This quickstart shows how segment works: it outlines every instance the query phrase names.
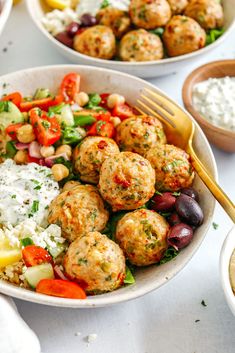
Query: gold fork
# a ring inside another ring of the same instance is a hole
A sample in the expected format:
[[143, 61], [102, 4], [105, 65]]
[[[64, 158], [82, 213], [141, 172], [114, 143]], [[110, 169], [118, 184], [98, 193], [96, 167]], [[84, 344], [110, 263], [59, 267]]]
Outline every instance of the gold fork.
[[191, 157], [192, 164], [195, 170], [201, 179], [216, 199], [221, 205], [233, 221], [235, 223], [235, 207], [233, 203], [210, 175], [206, 168], [198, 157], [193, 147], [193, 139], [195, 131], [195, 125], [191, 119], [187, 115], [187, 114], [176, 105], [168, 99], [157, 93], [147, 88], [146, 88], [144, 93], [140, 94], [142, 99], [137, 99], [139, 106], [134, 107], [142, 114], [150, 114], [156, 117], [163, 122], [168, 139], [168, 142], [173, 144], [185, 150]]

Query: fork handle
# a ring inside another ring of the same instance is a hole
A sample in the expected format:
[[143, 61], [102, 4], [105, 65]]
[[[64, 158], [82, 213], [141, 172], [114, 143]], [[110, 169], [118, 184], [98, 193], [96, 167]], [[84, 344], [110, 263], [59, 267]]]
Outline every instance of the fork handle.
[[193, 149], [192, 147], [191, 149], [189, 145], [192, 164], [195, 170], [201, 179], [211, 192], [215, 198], [220, 204], [235, 224], [235, 206], [233, 203], [221, 188], [213, 179], [208, 173], [205, 167], [202, 163], [198, 158]]

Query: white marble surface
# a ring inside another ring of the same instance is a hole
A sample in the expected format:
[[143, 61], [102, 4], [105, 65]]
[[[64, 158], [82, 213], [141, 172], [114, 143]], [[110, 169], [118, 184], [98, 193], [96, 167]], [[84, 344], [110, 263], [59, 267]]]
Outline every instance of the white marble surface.
[[[218, 263], [221, 245], [232, 224], [221, 208], [217, 206], [214, 221], [219, 224], [218, 230], [210, 229], [200, 249], [185, 269], [169, 283], [155, 292], [134, 301], [113, 307], [88, 310], [62, 309], [48, 307], [16, 300], [17, 306], [22, 316], [39, 337], [41, 342], [43, 353], [75, 353], [79, 352], [102, 353], [235, 353], [235, 320], [226, 304], [219, 280]], [[0, 75], [23, 68], [42, 65], [66, 63], [68, 62], [52, 48], [33, 25], [26, 12], [25, 6], [23, 3], [14, 8], [10, 19], [0, 40]], [[218, 166], [221, 185], [233, 200], [235, 200], [235, 155], [230, 155], [213, 148]], [[181, 102], [181, 90], [184, 79], [193, 68], [199, 66], [202, 62], [198, 61], [185, 71], [183, 67], [179, 73], [170, 76], [152, 80], [152, 82], [165, 91], [177, 101]], [[224, 44], [202, 61], [207, 62], [222, 58], [235, 58], [235, 52], [234, 31]], [[92, 333], [97, 333], [97, 339], [88, 345], [85, 337]], [[201, 305], [201, 300], [205, 300], [207, 307]], [[76, 332], [82, 333], [76, 336]]]

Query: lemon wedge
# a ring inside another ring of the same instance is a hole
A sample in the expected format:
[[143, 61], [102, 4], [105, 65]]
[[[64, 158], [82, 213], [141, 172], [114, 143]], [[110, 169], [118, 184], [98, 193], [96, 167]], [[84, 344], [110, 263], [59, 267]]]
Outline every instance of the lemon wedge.
[[66, 7], [70, 7], [71, 5], [71, 0], [46, 0], [46, 3], [51, 7], [55, 9], [62, 10], [64, 10]]
[[231, 257], [230, 262], [229, 268], [230, 278], [231, 285], [234, 292], [235, 292], [235, 251], [234, 251]]
[[7, 238], [1, 238], [0, 241], [0, 268], [2, 268], [8, 265], [10, 265], [20, 260], [22, 256], [21, 254], [21, 250], [19, 248], [15, 247], [11, 247]]

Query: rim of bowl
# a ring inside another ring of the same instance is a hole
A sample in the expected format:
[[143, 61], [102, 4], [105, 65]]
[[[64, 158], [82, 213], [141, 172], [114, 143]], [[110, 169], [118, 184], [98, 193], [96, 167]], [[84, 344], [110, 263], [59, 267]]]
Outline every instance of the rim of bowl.
[[91, 63], [101, 64], [101, 63], [113, 66], [113, 68], [118, 65], [125, 67], [132, 66], [139, 67], [152, 66], [177, 62], [182, 61], [196, 57], [201, 54], [205, 53], [218, 46], [224, 41], [235, 26], [235, 17], [232, 22], [221, 36], [213, 43], [203, 48], [193, 52], [175, 57], [168, 58], [160, 60], [147, 61], [141, 62], [134, 62], [136, 61], [131, 62], [111, 60], [102, 59], [91, 57], [87, 55], [82, 54], [68, 47], [61, 43], [53, 37], [53, 35], [48, 32], [42, 24], [40, 20], [35, 18], [33, 15], [32, 4], [31, 0], [26, 0], [27, 9], [29, 13], [31, 18], [36, 25], [39, 30], [50, 40], [57, 46], [78, 58], [81, 58]]
[[[24, 300], [45, 305], [61, 307], [80, 308], [102, 307], [116, 304], [138, 298], [159, 288], [177, 275], [188, 263], [199, 249], [205, 237], [212, 222], [215, 208], [215, 199], [212, 200], [212, 205], [203, 237], [198, 242], [193, 249], [187, 256], [183, 263], [177, 266], [177, 268], [173, 268], [172, 274], [167, 279], [163, 278], [160, 284], [156, 285], [156, 283], [152, 282], [144, 285], [138, 289], [133, 288], [133, 290], [126, 293], [119, 293], [115, 296], [106, 298], [104, 294], [97, 299], [98, 295], [94, 301], [90, 296], [88, 300], [70, 299], [54, 297], [32, 292], [26, 289], [20, 288], [10, 284], [0, 279], [0, 292]], [[62, 65], [50, 65], [20, 70], [14, 72], [0, 77], [0, 79], [6, 81], [9, 77], [13, 77], [22, 73], [28, 73], [32, 74], [37, 71], [50, 70], [66, 69], [70, 70], [82, 68], [89, 70], [90, 73], [97, 71], [104, 71], [108, 73], [131, 79], [133, 82], [137, 81], [150, 88], [156, 90], [172, 102], [174, 103], [192, 119], [199, 130], [204, 139], [204, 141], [211, 155], [211, 161], [214, 171], [214, 176], [215, 180], [218, 180], [218, 172], [214, 156], [209, 143], [200, 127], [190, 114], [185, 109], [179, 105], [158, 88], [152, 84], [144, 80], [129, 74], [109, 69], [97, 67], [92, 67], [87, 65], [66, 64]]]
[[4, 27], [10, 14], [13, 3], [13, 0], [1, 0], [1, 5], [0, 22], [0, 31], [3, 30]]
[[235, 295], [232, 290], [232, 287], [230, 282], [229, 273], [229, 266], [231, 258], [232, 255], [235, 250], [235, 226], [233, 226], [233, 227], [228, 234], [224, 241], [221, 251], [220, 256], [220, 260], [219, 264], [220, 268], [220, 277], [223, 290], [228, 304], [230, 308], [234, 315], [235, 315]]
[[[217, 65], [221, 66], [225, 66], [229, 64], [233, 65], [235, 69], [235, 59], [227, 59], [223, 60], [219, 60], [204, 64], [200, 66], [191, 72], [186, 78], [183, 84], [182, 93], [182, 97], [184, 105], [187, 111], [202, 125], [209, 127], [212, 131], [217, 132], [224, 136], [224, 135], [228, 137], [235, 138], [235, 132], [219, 126], [215, 125], [210, 122], [199, 113], [194, 107], [192, 101], [192, 93], [195, 83], [192, 82], [195, 77], [199, 76], [202, 72], [206, 71], [208, 67], [217, 66]], [[211, 76], [211, 78], [216, 78], [216, 76]], [[227, 77], [225, 75], [221, 77]], [[198, 81], [201, 82], [203, 81]]]

